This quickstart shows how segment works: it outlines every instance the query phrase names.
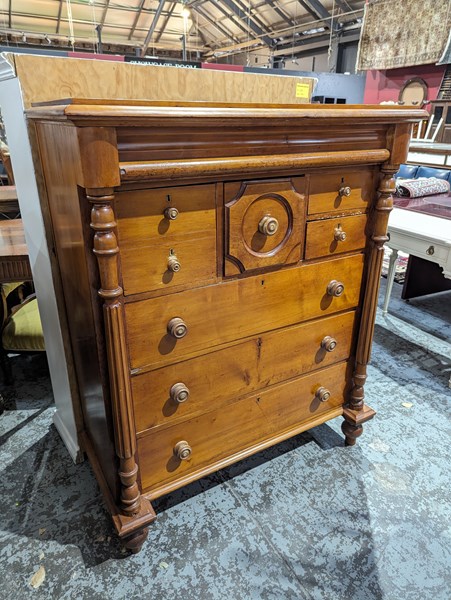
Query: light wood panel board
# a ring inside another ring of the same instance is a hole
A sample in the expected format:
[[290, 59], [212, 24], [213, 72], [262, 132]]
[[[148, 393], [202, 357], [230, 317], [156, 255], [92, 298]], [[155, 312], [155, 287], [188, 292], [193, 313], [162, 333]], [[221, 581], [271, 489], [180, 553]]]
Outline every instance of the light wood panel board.
[[163, 67], [93, 60], [25, 55], [7, 55], [9, 61], [13, 61], [21, 84], [25, 108], [29, 108], [32, 103], [71, 97], [109, 99], [107, 98], [185, 101], [242, 102], [261, 102], [291, 104], [299, 104], [308, 103], [309, 99], [296, 97], [296, 84], [302, 83], [310, 86], [309, 98], [313, 87], [314, 79], [295, 77], [233, 72], [204, 69], [183, 69], [172, 67]]

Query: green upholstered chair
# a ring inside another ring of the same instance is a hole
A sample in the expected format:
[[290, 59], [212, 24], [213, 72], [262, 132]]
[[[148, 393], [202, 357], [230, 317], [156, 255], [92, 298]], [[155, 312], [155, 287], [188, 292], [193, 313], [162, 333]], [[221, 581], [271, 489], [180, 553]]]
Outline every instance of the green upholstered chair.
[[41, 352], [45, 350], [41, 321], [35, 294], [25, 295], [30, 291], [29, 284], [20, 283], [2, 284], [1, 291], [3, 314], [3, 323], [1, 333], [0, 363], [3, 371], [6, 384], [11, 384], [13, 380], [11, 366], [7, 354], [11, 353], [32, 352]]

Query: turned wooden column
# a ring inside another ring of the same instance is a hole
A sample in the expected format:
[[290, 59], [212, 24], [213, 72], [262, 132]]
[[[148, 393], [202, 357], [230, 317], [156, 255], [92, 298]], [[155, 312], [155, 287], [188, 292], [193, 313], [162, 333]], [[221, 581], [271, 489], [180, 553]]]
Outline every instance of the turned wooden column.
[[125, 514], [134, 515], [140, 511], [140, 494], [137, 482], [138, 469], [134, 457], [136, 450], [136, 435], [132, 410], [131, 388], [128, 370], [123, 308], [121, 300], [123, 292], [118, 280], [118, 255], [119, 251], [115, 230], [116, 224], [111, 204], [114, 199], [114, 194], [95, 197], [88, 195], [88, 200], [93, 203], [90, 226], [95, 231], [93, 251], [97, 258], [100, 275], [101, 287], [97, 294], [104, 300], [103, 308], [106, 343], [108, 354], [109, 375], [116, 451], [119, 458], [119, 476], [121, 484], [120, 506]]
[[387, 136], [387, 146], [390, 151], [390, 158], [380, 168], [377, 196], [370, 216], [371, 220], [371, 234], [365, 274], [365, 295], [360, 320], [360, 330], [357, 344], [355, 368], [353, 374], [353, 386], [349, 395], [349, 400], [343, 414], [345, 420], [342, 425], [346, 445], [353, 446], [363, 430], [362, 424], [375, 416], [376, 412], [364, 403], [364, 387], [367, 376], [367, 366], [371, 357], [371, 352], [380, 283], [380, 277], [384, 251], [384, 245], [388, 240], [387, 232], [389, 215], [393, 207], [393, 193], [395, 189], [394, 175], [399, 169], [400, 164], [406, 159], [410, 137], [411, 124], [402, 124], [388, 129]]
[[155, 519], [155, 514], [148, 500], [142, 497], [138, 483], [138, 466], [135, 460], [136, 448], [136, 436], [126, 340], [123, 298], [123, 290], [119, 282], [119, 250], [116, 231], [116, 222], [113, 208], [114, 196], [114, 186], [120, 184], [118, 156], [115, 131], [110, 128], [99, 128], [85, 127], [78, 130], [83, 181], [87, 200], [92, 204], [90, 228], [94, 231], [93, 251], [97, 259], [100, 281], [99, 295], [103, 302], [104, 329], [106, 345], [109, 382], [109, 393], [113, 423], [115, 450], [119, 462], [118, 475], [120, 492], [119, 497], [114, 499], [113, 518], [119, 534], [125, 546], [137, 553], [148, 535], [147, 525]]

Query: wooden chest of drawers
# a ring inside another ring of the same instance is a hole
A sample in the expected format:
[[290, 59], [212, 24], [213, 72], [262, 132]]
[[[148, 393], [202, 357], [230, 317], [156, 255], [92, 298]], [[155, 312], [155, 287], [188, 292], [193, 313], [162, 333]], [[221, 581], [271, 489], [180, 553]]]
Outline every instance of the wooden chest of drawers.
[[339, 415], [344, 415], [343, 431], [347, 445], [354, 444], [364, 424], [376, 413], [364, 403], [364, 386], [371, 345], [382, 253], [393, 187], [392, 176], [405, 159], [411, 126], [423, 111], [390, 107], [321, 107], [186, 105], [74, 101], [37, 106], [27, 112], [36, 130], [53, 228], [84, 418], [83, 441], [121, 538], [130, 549], [138, 551], [155, 516], [150, 501], [228, 464]]

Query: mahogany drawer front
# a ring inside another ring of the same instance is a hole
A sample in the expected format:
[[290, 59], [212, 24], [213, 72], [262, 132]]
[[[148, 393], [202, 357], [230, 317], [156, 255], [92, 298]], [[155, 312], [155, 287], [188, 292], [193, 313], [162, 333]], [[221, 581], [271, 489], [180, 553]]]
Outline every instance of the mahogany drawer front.
[[305, 254], [307, 260], [341, 253], [359, 250], [363, 249], [366, 244], [366, 236], [367, 214], [314, 221], [308, 222], [307, 227]]
[[123, 284], [125, 295], [195, 283], [199, 285], [213, 282], [216, 276], [216, 189], [214, 184], [121, 192], [117, 193], [116, 209]]
[[[174, 362], [192, 352], [205, 351], [211, 347], [336, 312], [352, 308], [358, 305], [364, 260], [363, 253], [280, 271], [172, 294], [168, 296], [128, 303], [125, 308], [131, 367], [136, 368], [146, 365], [154, 365]], [[174, 338], [174, 319], [181, 319], [188, 331], [181, 339]], [[337, 288], [337, 281], [344, 285], [343, 293], [336, 298], [329, 287]]]
[[[246, 449], [282, 433], [333, 409], [343, 404], [347, 385], [348, 363], [342, 363], [263, 391], [251, 397], [241, 400], [221, 409], [214, 410], [170, 427], [153, 429], [138, 439], [138, 450], [142, 487], [144, 492], [158, 495], [158, 489], [169, 482], [174, 481], [204, 467], [210, 467], [225, 457], [237, 455], [236, 460], [240, 458], [239, 453]], [[189, 460], [180, 460], [174, 453], [177, 443], [185, 441], [193, 451]], [[317, 394], [326, 389], [331, 395], [322, 402]]]
[[371, 202], [374, 192], [373, 183], [374, 171], [363, 168], [355, 171], [348, 171], [345, 169], [338, 171], [323, 173], [316, 173], [309, 176], [309, 186], [308, 215], [314, 214], [333, 212], [340, 212], [344, 210], [353, 209], [366, 210]]
[[250, 181], [226, 183], [224, 187], [225, 211], [225, 250], [226, 256], [225, 275], [233, 275], [239, 272], [270, 266], [296, 263], [301, 259], [305, 216], [305, 177], [294, 179], [281, 179], [266, 181]]
[[194, 413], [207, 411], [221, 407], [238, 398], [254, 391], [347, 359], [351, 353], [355, 315], [353, 311], [346, 313], [267, 333], [237, 345], [132, 377], [132, 388], [136, 429], [140, 432], [158, 425], [189, 417]]

